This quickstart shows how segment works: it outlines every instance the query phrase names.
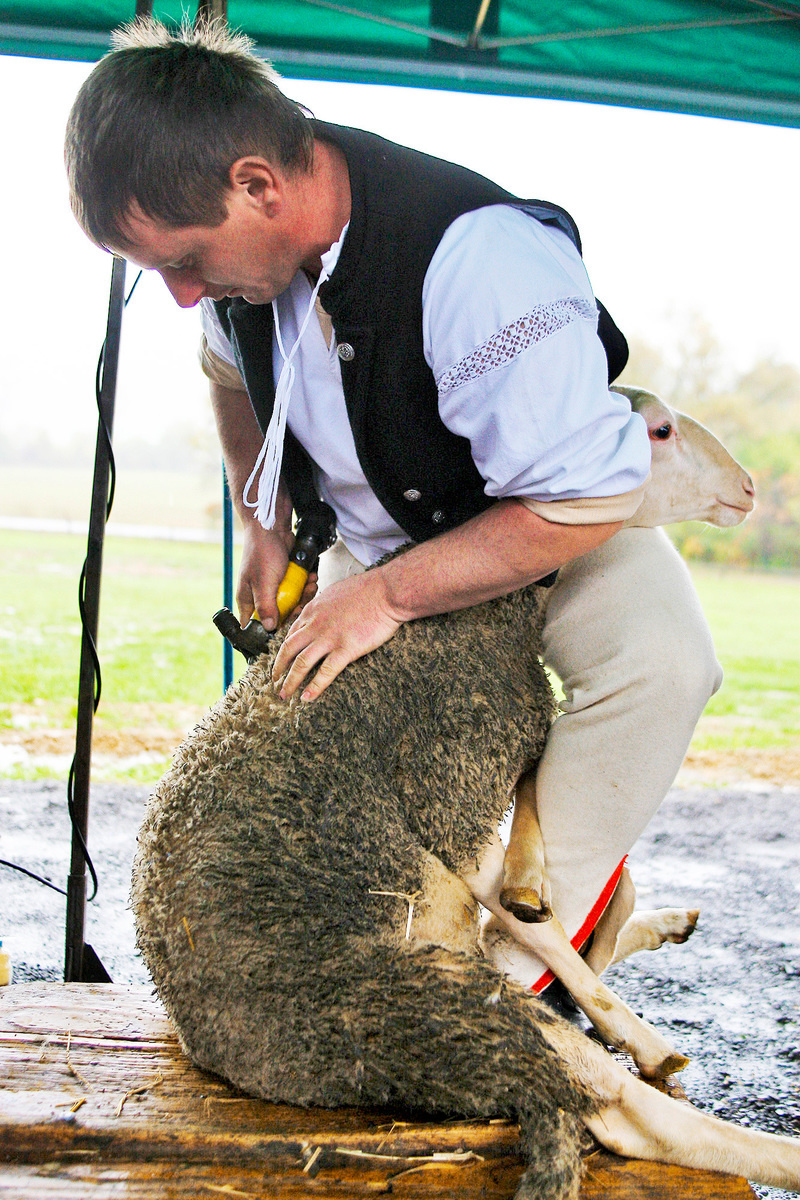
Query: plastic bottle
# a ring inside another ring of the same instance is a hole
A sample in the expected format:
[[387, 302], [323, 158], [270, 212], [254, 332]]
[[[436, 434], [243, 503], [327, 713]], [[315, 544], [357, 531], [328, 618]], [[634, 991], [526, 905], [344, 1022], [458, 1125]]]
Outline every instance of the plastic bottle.
[[9, 953], [3, 949], [2, 939], [0, 939], [0, 986], [7, 985], [12, 982], [12, 968], [11, 959]]

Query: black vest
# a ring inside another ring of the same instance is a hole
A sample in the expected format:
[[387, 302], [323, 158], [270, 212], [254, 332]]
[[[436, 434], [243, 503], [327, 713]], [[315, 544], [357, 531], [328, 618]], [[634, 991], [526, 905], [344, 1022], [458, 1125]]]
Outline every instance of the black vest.
[[[486, 179], [466, 169], [394, 144], [370, 133], [313, 121], [314, 136], [337, 146], [347, 159], [351, 191], [351, 221], [333, 277], [320, 288], [320, 301], [331, 317], [340, 355], [344, 395], [360, 464], [369, 484], [392, 518], [417, 542], [454, 527], [492, 505], [472, 458], [468, 440], [451, 433], [439, 418], [436, 383], [423, 355], [422, 288], [427, 269], [446, 228], [463, 213], [499, 203], [523, 206], [544, 223], [558, 225], [581, 250], [579, 234], [571, 216], [557, 206], [538, 201], [522, 201]], [[230, 340], [262, 432], [269, 424], [274, 398], [272, 359], [273, 320], [271, 305], [255, 306], [237, 298], [215, 302], [218, 316]], [[295, 510], [301, 516], [318, 514], [321, 503], [314, 487], [310, 459], [288, 430], [284, 447], [283, 470]], [[609, 381], [617, 377], [627, 361], [627, 343], [601, 305], [598, 331], [609, 360]]]

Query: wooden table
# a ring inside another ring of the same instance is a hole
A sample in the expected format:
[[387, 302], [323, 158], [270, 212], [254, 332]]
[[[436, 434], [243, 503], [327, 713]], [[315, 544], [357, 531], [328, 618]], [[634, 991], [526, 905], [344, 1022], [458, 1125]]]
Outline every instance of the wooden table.
[[[0, 1197], [33, 1200], [184, 1200], [227, 1196], [233, 1200], [295, 1200], [329, 1196], [349, 1200], [370, 1196], [510, 1200], [522, 1170], [517, 1127], [505, 1121], [406, 1124], [386, 1112], [358, 1110], [306, 1110], [271, 1104], [246, 1096], [189, 1064], [158, 1001], [146, 990], [106, 984], [15, 984], [0, 991]], [[743, 1179], [628, 1160], [598, 1150], [588, 1156], [581, 1200], [752, 1200], [753, 1193]]]

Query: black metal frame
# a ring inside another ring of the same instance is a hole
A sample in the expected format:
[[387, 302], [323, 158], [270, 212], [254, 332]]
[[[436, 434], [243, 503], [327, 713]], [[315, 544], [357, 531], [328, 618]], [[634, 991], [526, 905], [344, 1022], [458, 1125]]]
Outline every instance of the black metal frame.
[[102, 357], [102, 373], [98, 398], [99, 411], [86, 557], [82, 579], [81, 596], [82, 635], [79, 675], [75, 754], [71, 774], [70, 814], [72, 823], [72, 852], [67, 888], [65, 968], [64, 981], [108, 981], [109, 977], [92, 948], [85, 943], [86, 873], [93, 718], [97, 700], [97, 641], [103, 549], [107, 515], [111, 466], [111, 446], [123, 311], [126, 262], [116, 257], [113, 262], [106, 336]]

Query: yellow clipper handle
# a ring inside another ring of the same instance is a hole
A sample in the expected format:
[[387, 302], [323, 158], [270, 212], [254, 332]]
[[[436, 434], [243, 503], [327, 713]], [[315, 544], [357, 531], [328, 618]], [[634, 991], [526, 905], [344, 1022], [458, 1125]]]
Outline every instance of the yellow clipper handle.
[[290, 561], [283, 579], [278, 589], [276, 601], [280, 619], [282, 623], [298, 604], [308, 578], [309, 572], [295, 562]]

